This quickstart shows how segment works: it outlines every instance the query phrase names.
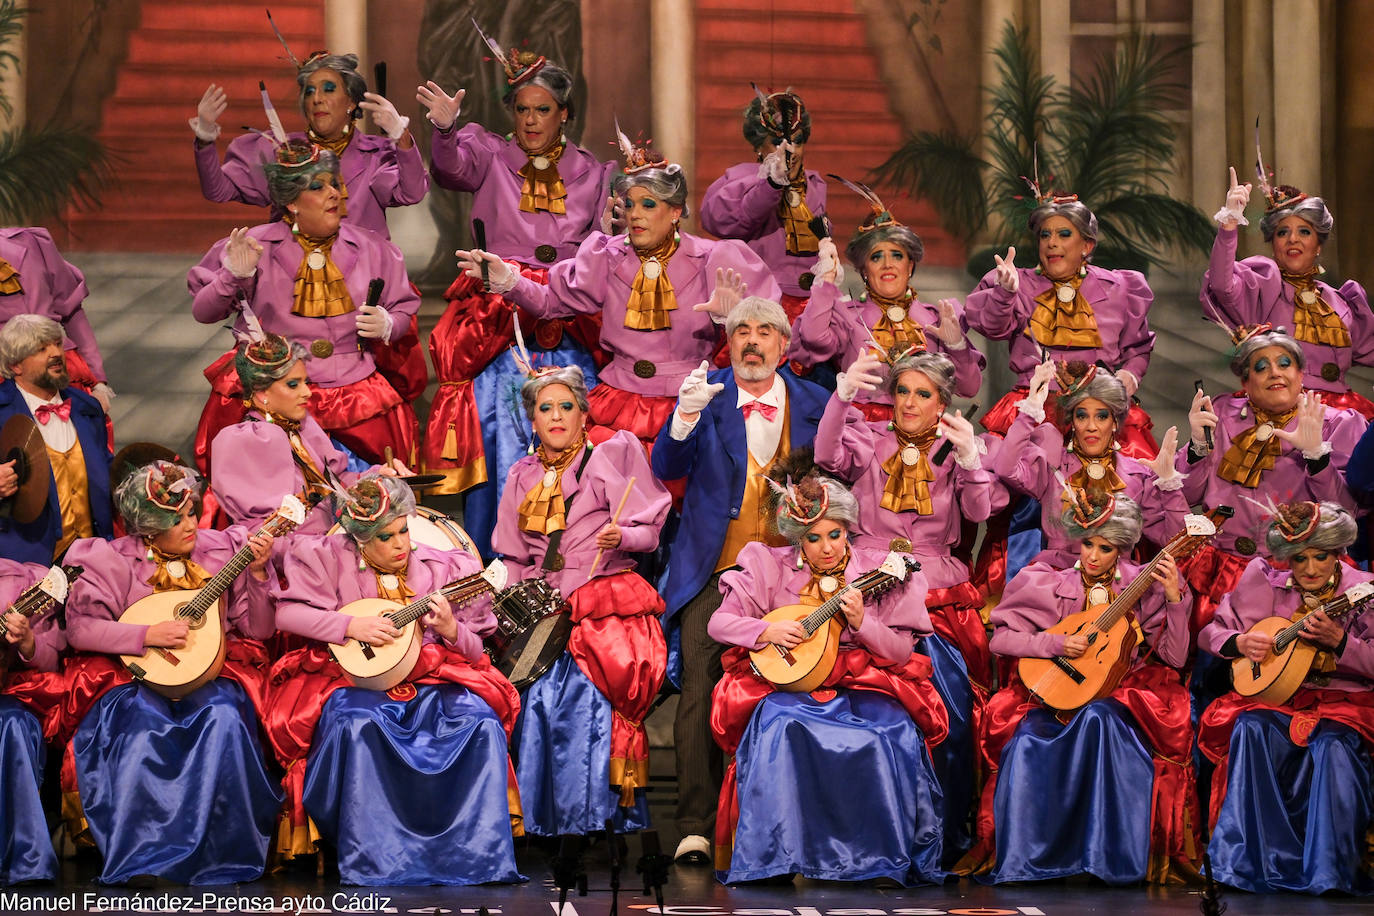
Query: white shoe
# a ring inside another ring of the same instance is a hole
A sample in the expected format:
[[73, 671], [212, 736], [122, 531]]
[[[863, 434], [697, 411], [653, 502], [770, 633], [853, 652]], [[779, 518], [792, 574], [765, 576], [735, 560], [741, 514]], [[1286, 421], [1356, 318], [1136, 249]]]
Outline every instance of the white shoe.
[[682, 838], [676, 850], [674, 858], [677, 863], [692, 865], [707, 865], [711, 864], [712, 845], [706, 837], [699, 835], [687, 835]]

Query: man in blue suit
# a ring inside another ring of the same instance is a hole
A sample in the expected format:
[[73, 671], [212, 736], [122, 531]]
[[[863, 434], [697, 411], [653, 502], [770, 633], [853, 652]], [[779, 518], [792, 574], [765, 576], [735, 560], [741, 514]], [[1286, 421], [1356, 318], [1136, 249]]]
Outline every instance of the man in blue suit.
[[[35, 521], [21, 525], [5, 512], [0, 518], [0, 557], [42, 564], [52, 563], [77, 537], [113, 537], [110, 479], [111, 457], [103, 412], [97, 399], [70, 385], [63, 350], [63, 330], [57, 322], [42, 316], [24, 313], [9, 320], [0, 331], [0, 373], [6, 380], [0, 384], [0, 426], [18, 413], [36, 419], [53, 471], [46, 504]], [[0, 463], [0, 501], [13, 495], [18, 485], [13, 462]]]
[[718, 587], [720, 573], [734, 566], [737, 553], [745, 544], [756, 540], [782, 544], [770, 519], [771, 497], [765, 478], [767, 470], [796, 450], [810, 446], [829, 395], [825, 389], [777, 369], [790, 342], [790, 327], [781, 305], [766, 299], [748, 296], [730, 312], [725, 322], [732, 368], [708, 373], [706, 362], [683, 381], [676, 410], [656, 440], [652, 454], [653, 471], [662, 479], [688, 478], [680, 525], [662, 584], [665, 628], [680, 627], [681, 692], [675, 725], [676, 766], [679, 789], [677, 823], [683, 837], [675, 856], [681, 863], [710, 864], [711, 843], [724, 763], [710, 731], [711, 692], [721, 676], [721, 647], [706, 634], [707, 622], [722, 600]]

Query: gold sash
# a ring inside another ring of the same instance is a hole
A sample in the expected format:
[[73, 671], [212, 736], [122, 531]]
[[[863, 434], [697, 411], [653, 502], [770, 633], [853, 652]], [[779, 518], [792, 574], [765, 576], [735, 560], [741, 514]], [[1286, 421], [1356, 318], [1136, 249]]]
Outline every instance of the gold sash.
[[[1304, 592], [1298, 589], [1303, 599], [1291, 617], [1291, 622], [1297, 622], [1308, 616], [1320, 606], [1335, 597], [1339, 584], [1340, 565], [1337, 564], [1337, 581], [1315, 592]], [[1337, 669], [1337, 660], [1332, 650], [1318, 646], [1318, 650], [1313, 659], [1309, 673], [1309, 677], [1313, 674], [1330, 674]], [[1309, 597], [1313, 603], [1308, 603]]]
[[[1281, 415], [1270, 415], [1252, 406], [1256, 424], [1236, 434], [1217, 468], [1218, 477], [1252, 489], [1258, 488], [1263, 472], [1273, 468], [1280, 451], [1280, 440], [1272, 432], [1283, 428], [1296, 415], [1297, 407]], [[1261, 441], [1259, 434], [1260, 427], [1266, 425], [1271, 427], [1271, 436]]]
[[1352, 342], [1348, 328], [1321, 295], [1316, 281], [1319, 271], [1316, 267], [1300, 275], [1282, 271], [1283, 280], [1294, 287], [1294, 323], [1293, 338], [1303, 342], [1340, 348], [1349, 348]]
[[[566, 214], [566, 190], [557, 166], [566, 148], [564, 142], [556, 141], [548, 149], [530, 155], [528, 160], [518, 173], [523, 179], [519, 209], [524, 212], [544, 211], [555, 214]], [[543, 169], [535, 167], [534, 160], [542, 157], [549, 164]]]
[[[292, 234], [305, 252], [295, 277], [293, 313], [305, 317], [319, 318], [341, 315], [354, 311], [355, 307], [347, 288], [343, 275], [331, 258], [332, 246], [337, 239], [337, 234], [324, 239], [316, 239], [302, 234]], [[325, 263], [318, 270], [309, 265], [310, 255], [316, 251], [323, 253]]]
[[[933, 505], [928, 485], [935, 480], [935, 475], [927, 456], [930, 446], [935, 440], [938, 423], [925, 432], [912, 438], [896, 430], [897, 451], [880, 465], [888, 476], [880, 503], [883, 508], [894, 512], [913, 511], [922, 516], [933, 515]], [[918, 460], [912, 464], [905, 463], [901, 456], [907, 446], [914, 446], [918, 452]]]
[[[1031, 315], [1027, 329], [1033, 338], [1046, 347], [1061, 348], [1101, 348], [1102, 342], [1092, 307], [1081, 294], [1082, 277], [1075, 276], [1064, 283], [1053, 282], [1051, 288], [1035, 298], [1036, 306]], [[1058, 293], [1061, 288], [1072, 288], [1075, 297], [1068, 303], [1059, 301]]]
[[[624, 325], [627, 329], [654, 331], [671, 327], [670, 312], [678, 307], [673, 287], [668, 275], [669, 260], [678, 248], [677, 236], [675, 231], [659, 246], [648, 252], [635, 251], [641, 261], [639, 271], [635, 277], [627, 304]], [[658, 267], [658, 277], [650, 278], [645, 276], [645, 267], [653, 258]]]

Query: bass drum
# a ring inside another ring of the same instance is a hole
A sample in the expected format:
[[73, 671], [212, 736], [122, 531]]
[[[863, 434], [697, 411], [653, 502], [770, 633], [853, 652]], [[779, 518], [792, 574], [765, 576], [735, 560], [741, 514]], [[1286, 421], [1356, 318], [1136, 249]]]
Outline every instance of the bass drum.
[[[424, 506], [417, 506], [416, 514], [409, 517], [408, 528], [413, 543], [445, 551], [459, 551], [467, 553], [480, 561], [480, 556], [470, 538], [462, 527], [452, 518], [442, 513]], [[329, 535], [342, 533], [342, 526], [336, 522], [329, 530]]]

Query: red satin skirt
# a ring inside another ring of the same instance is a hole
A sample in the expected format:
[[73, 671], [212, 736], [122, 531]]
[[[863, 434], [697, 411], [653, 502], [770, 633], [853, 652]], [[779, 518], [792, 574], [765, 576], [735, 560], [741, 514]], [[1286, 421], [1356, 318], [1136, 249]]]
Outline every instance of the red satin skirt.
[[1374, 402], [1353, 390], [1348, 390], [1344, 392], [1332, 392], [1307, 389], [1309, 393], [1316, 394], [1321, 400], [1323, 404], [1334, 409], [1349, 409], [1354, 410], [1364, 416], [1366, 420], [1374, 421]]
[[992, 659], [985, 625], [980, 613], [984, 601], [981, 592], [968, 581], [953, 586], [929, 590], [926, 596], [926, 607], [935, 632], [951, 645], [957, 648], [963, 657], [976, 693], [985, 697], [991, 685]]
[[[418, 421], [413, 409], [379, 372], [359, 381], [334, 388], [312, 387], [309, 411], [327, 433], [363, 459], [375, 464], [383, 463], [385, 447], [391, 447], [394, 456], [414, 468], [417, 462]], [[195, 460], [201, 470], [208, 474], [211, 462], [211, 445], [219, 430], [242, 421], [244, 410], [237, 373], [234, 367], [234, 351], [230, 351], [211, 364], [204, 372], [213, 389], [198, 423], [195, 439]]]
[[1204, 544], [1192, 554], [1179, 561], [1178, 565], [1194, 595], [1193, 613], [1190, 622], [1191, 631], [1194, 636], [1211, 621], [1223, 598], [1234, 589], [1246, 567], [1253, 558], [1224, 552], [1210, 544]]
[[[1121, 446], [1121, 453], [1144, 461], [1153, 459], [1158, 453], [1159, 447], [1151, 432], [1153, 425], [1151, 418], [1139, 405], [1133, 402], [1129, 408], [1122, 428], [1118, 431], [1117, 439]], [[988, 431], [1004, 436], [1017, 416], [1017, 405], [1028, 396], [1028, 388], [1015, 387], [987, 411], [980, 422]]]

